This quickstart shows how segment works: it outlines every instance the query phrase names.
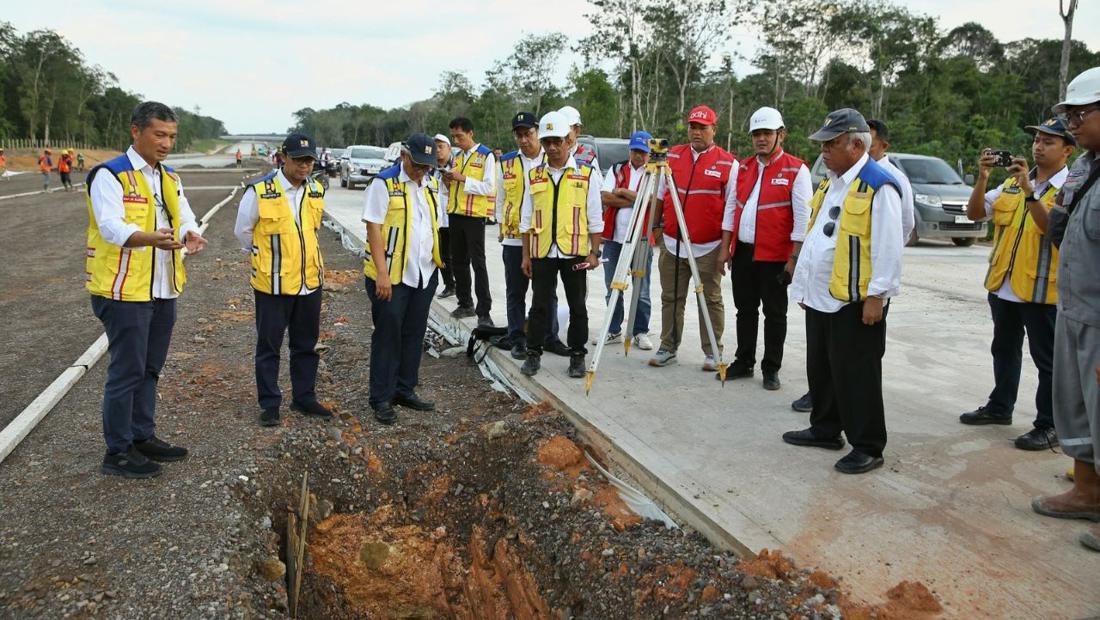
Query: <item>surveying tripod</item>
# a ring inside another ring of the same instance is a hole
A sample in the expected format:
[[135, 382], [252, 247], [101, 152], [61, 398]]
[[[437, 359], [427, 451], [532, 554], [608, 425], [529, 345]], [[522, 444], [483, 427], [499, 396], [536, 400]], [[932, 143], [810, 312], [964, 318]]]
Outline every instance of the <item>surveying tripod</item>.
[[[586, 374], [586, 395], [590, 393], [609, 331], [615, 307], [627, 289], [631, 290], [626, 326], [627, 334], [632, 330], [637, 312], [640, 293], [640, 285], [648, 267], [646, 244], [650, 243], [650, 232], [644, 224], [652, 221], [658, 209], [658, 187], [661, 180], [665, 181], [666, 190], [671, 196], [681, 242], [689, 247], [688, 260], [697, 301], [705, 326], [711, 349], [717, 355], [719, 376], [724, 386], [727, 367], [716, 340], [695, 258], [690, 249], [690, 240], [681, 202], [668, 162], [668, 139], [649, 139], [651, 154], [638, 188], [622, 250], [615, 268], [608, 305], [593, 357]], [[629, 355], [632, 339], [628, 337], [623, 339], [625, 355]]]

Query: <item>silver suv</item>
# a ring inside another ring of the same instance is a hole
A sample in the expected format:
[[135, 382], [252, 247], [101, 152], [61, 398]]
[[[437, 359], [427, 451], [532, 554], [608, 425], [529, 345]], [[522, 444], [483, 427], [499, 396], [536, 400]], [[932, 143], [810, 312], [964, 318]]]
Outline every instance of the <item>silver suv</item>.
[[386, 152], [384, 148], [375, 146], [363, 145], [354, 145], [347, 147], [346, 154], [341, 158], [340, 171], [340, 185], [352, 189], [357, 185], [366, 185], [376, 175], [391, 164], [385, 158]]

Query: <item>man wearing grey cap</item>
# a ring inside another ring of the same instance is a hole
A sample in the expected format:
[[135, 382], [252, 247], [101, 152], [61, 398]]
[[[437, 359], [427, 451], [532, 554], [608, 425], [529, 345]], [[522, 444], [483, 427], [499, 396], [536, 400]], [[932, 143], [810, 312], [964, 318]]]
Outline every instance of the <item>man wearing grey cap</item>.
[[819, 144], [828, 173], [811, 200], [810, 228], [797, 260], [790, 296], [806, 310], [807, 370], [813, 405], [808, 429], [784, 433], [783, 440], [789, 444], [841, 450], [844, 446], [842, 431], [854, 449], [834, 465], [841, 473], [860, 474], [882, 466], [886, 437], [881, 378], [881, 359], [885, 350], [885, 322], [888, 299], [899, 293], [902, 249], [901, 196], [894, 177], [867, 155], [871, 142], [870, 129], [864, 117], [854, 109], [846, 108], [829, 113], [821, 129], [809, 137]]
[[364, 267], [367, 293], [372, 305], [373, 330], [371, 344], [369, 403], [377, 420], [386, 425], [396, 422], [395, 405], [421, 411], [434, 411], [434, 404], [420, 399], [414, 391], [417, 386], [422, 347], [430, 307], [438, 281], [437, 269], [444, 265], [439, 248], [439, 185], [430, 172], [437, 165], [435, 142], [425, 134], [412, 134], [402, 145], [400, 165], [383, 170], [367, 188], [362, 218], [367, 228], [367, 243]]

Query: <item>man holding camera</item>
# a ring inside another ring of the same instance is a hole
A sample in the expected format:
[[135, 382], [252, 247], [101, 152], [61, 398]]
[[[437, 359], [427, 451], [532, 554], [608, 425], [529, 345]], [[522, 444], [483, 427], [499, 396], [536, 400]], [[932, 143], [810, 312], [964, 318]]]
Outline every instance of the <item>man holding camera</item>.
[[[979, 172], [967, 208], [968, 217], [977, 221], [993, 219], [994, 239], [985, 281], [993, 322], [992, 354], [995, 385], [985, 405], [960, 416], [960, 422], [967, 425], [1011, 424], [1021, 373], [1023, 339], [1026, 331], [1031, 355], [1040, 375], [1035, 400], [1037, 413], [1032, 430], [1015, 439], [1015, 447], [1025, 450], [1044, 450], [1059, 444], [1054, 428], [1052, 397], [1053, 342], [1057, 308], [1056, 272], [1059, 252], [1045, 235], [1049, 211], [1068, 174], [1066, 163], [1076, 147], [1075, 139], [1060, 120], [1050, 119], [1041, 125], [1028, 127], [1036, 132], [1031, 146], [1035, 167], [1030, 170], [1024, 157], [1011, 157], [1005, 162], [1006, 154], [984, 149], [979, 160]], [[985, 191], [992, 168], [1005, 164], [1010, 176], [999, 187]]]
[[[1053, 108], [1079, 145], [1086, 150], [1074, 163], [1049, 215], [1047, 230], [1052, 242], [1060, 251], [1057, 282], [1059, 310], [1054, 332], [1053, 393], [1054, 422], [1063, 452], [1074, 459], [1074, 487], [1066, 493], [1038, 498], [1032, 501], [1032, 508], [1040, 514], [1061, 518], [1078, 518], [1100, 521], [1100, 467], [1096, 458], [1100, 451], [1100, 186], [1096, 183], [1100, 175], [1100, 67], [1094, 67], [1077, 76], [1067, 87], [1066, 100]], [[1094, 525], [1080, 536], [1080, 543], [1100, 552], [1100, 525]]]

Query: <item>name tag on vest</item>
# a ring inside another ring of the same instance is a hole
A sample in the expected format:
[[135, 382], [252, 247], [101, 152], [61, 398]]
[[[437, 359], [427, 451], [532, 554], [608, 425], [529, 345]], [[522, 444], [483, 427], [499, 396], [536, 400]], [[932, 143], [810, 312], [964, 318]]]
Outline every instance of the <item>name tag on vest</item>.
[[406, 195], [403, 189], [399, 188], [389, 192], [389, 196], [392, 197], [403, 197]]
[[148, 199], [144, 196], [133, 194], [124, 195], [122, 199], [124, 203], [133, 203], [148, 204]]
[[281, 194], [277, 192], [269, 192], [261, 195], [261, 199], [277, 199], [281, 197]]
[[717, 170], [707, 169], [709, 170], [704, 170], [704, 174], [707, 176], [715, 177], [717, 178], [721, 178], [721, 174], [722, 173]]
[[323, 194], [322, 192], [316, 192], [312, 191], [308, 193], [308, 194], [310, 198], [320, 198], [324, 195]]
[[771, 180], [771, 185], [778, 185], [787, 186], [791, 183], [789, 179], [777, 177]]
[[1017, 194], [1021, 192], [1021, 188], [1018, 186], [1013, 186], [1004, 189], [1002, 193], [1011, 194]]

